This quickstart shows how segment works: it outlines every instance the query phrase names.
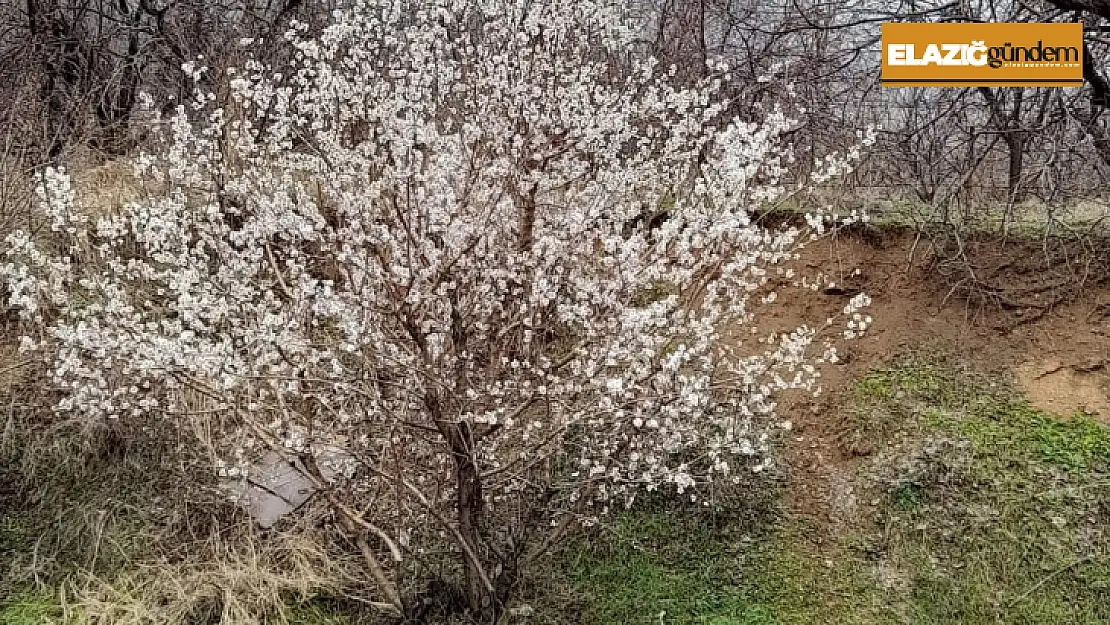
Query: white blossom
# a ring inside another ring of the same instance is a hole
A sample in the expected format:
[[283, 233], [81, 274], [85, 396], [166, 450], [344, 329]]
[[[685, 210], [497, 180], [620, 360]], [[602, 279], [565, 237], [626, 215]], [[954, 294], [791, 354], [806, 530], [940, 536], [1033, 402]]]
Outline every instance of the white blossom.
[[[534, 3], [420, 0], [425, 10], [403, 15], [371, 0], [355, 0], [315, 39], [299, 24], [286, 35], [295, 52], [292, 75], [276, 76], [254, 61], [229, 74], [234, 105], [223, 109], [204, 92], [166, 121], [167, 147], [136, 162], [164, 190], [95, 219], [83, 210], [63, 170], [46, 170], [38, 194], [57, 239], [48, 245], [21, 231], [8, 236], [1, 273], [11, 303], [42, 333], [20, 347], [49, 353], [52, 381], [66, 393], [57, 408], [89, 419], [154, 417], [187, 420], [208, 413], [221, 454], [240, 455], [219, 474], [245, 476], [251, 456], [271, 447], [292, 455], [312, 454], [319, 444], [342, 445], [360, 461], [343, 469], [350, 497], [373, 492], [375, 522], [418, 549], [427, 510], [398, 479], [423, 492], [438, 509], [458, 495], [451, 475], [461, 448], [488, 478], [483, 494], [492, 510], [554, 491], [551, 509], [582, 507], [587, 518], [663, 485], [684, 493], [741, 471], [770, 468], [768, 431], [791, 427], [777, 415], [777, 395], [789, 389], [819, 393], [817, 362], [836, 363], [834, 319], [791, 328], [763, 325], [787, 297], [771, 280], [780, 275], [808, 292], [824, 279], [796, 275], [799, 246], [833, 225], [822, 215], [807, 216], [808, 228], [770, 229], [751, 220], [751, 210], [785, 193], [790, 149], [778, 138], [795, 126], [784, 111], [772, 111], [760, 124], [727, 119], [718, 79], [679, 89], [653, 59], [625, 54], [618, 69], [596, 49], [621, 50], [634, 35], [615, 3], [587, 0]], [[872, 324], [863, 293], [844, 306], [843, 336], [859, 336]], [[817, 180], [846, 172], [858, 152], [829, 157]], [[641, 216], [665, 210], [669, 217], [649, 230]], [[198, 77], [204, 70], [199, 59], [184, 68]], [[551, 474], [565, 465], [578, 473]]]

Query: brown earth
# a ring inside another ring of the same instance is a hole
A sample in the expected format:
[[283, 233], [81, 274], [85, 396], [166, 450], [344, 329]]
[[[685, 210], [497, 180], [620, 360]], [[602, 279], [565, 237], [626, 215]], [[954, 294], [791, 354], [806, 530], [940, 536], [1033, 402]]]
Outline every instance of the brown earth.
[[841, 350], [843, 361], [824, 370], [822, 398], [784, 399], [781, 413], [793, 426], [784, 456], [792, 477], [786, 500], [790, 509], [836, 526], [851, 519], [856, 502], [850, 477], [861, 459], [879, 451], [868, 443], [845, 440], [841, 410], [848, 384], [868, 370], [911, 352], [955, 357], [982, 371], [1010, 378], [1037, 408], [1064, 417], [1081, 410], [1110, 425], [1110, 285], [1097, 274], [1094, 261], [1075, 262], [1046, 257], [1040, 244], [982, 242], [965, 246], [958, 256], [910, 234], [869, 232], [840, 235], [814, 244], [803, 251], [801, 260], [807, 271], [819, 273], [838, 286], [821, 297], [782, 295], [771, 324], [785, 329], [837, 314], [857, 288], [872, 297], [868, 313], [875, 320], [864, 337], [846, 343]]

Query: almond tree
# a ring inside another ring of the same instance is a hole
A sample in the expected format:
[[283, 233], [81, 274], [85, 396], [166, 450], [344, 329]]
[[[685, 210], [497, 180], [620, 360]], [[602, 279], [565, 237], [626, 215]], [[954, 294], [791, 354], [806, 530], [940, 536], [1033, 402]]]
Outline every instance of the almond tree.
[[[229, 84], [235, 106], [222, 110], [203, 92], [166, 123], [166, 146], [138, 160], [151, 189], [148, 199], [94, 219], [81, 209], [63, 171], [48, 171], [38, 191], [56, 234], [46, 243], [22, 232], [9, 236], [5, 276], [11, 299], [35, 329], [23, 346], [42, 353], [65, 396], [57, 408], [90, 421], [135, 419], [213, 432], [223, 474], [250, 480], [250, 459], [273, 448], [304, 464], [360, 546], [386, 609], [411, 614], [416, 603], [404, 580], [437, 548], [454, 552], [470, 614], [492, 623], [504, 608], [518, 570], [572, 528], [656, 488], [709, 504], [717, 486], [766, 467], [778, 393], [785, 389], [818, 390], [818, 364], [837, 358], [831, 341], [866, 331], [863, 294], [844, 307], [844, 318], [777, 330], [759, 322], [782, 289], [818, 286], [789, 267], [801, 244], [826, 226], [824, 217], [809, 217], [810, 228], [769, 229], [754, 222], [751, 210], [784, 193], [790, 151], [777, 138], [792, 126], [784, 114], [769, 110], [759, 125], [728, 119], [718, 91], [729, 70], [716, 62], [694, 86], [672, 87], [673, 70], [630, 52], [639, 27], [608, 1], [359, 0], [313, 37], [299, 24], [286, 36], [296, 59], [291, 76], [249, 62]], [[322, 450], [338, 447], [351, 455], [334, 480], [319, 464]], [[846, 171], [854, 151], [825, 160], [821, 178]]]

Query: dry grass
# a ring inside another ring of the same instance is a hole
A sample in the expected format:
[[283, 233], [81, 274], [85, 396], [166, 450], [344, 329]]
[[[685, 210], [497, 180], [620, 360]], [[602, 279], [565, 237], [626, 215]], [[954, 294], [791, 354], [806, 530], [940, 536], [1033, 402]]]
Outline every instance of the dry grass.
[[140, 200], [144, 193], [143, 183], [134, 175], [131, 162], [126, 159], [117, 159], [105, 162], [95, 166], [76, 169], [71, 173], [74, 190], [81, 206], [89, 212], [90, 216], [97, 216], [117, 212], [126, 204]]
[[16, 447], [22, 454], [4, 468], [0, 462], [0, 481], [16, 487], [13, 492], [0, 494], [0, 624], [24, 623], [6, 614], [49, 613], [48, 621], [78, 625], [247, 625], [299, 622], [297, 607], [320, 596], [351, 598], [372, 605], [372, 598], [358, 598], [365, 585], [356, 551], [340, 546], [318, 516], [278, 531], [259, 532], [248, 518], [195, 475], [189, 477], [171, 450], [113, 449], [109, 437], [63, 427], [33, 445], [20, 435]]
[[325, 539], [310, 532], [297, 532], [264, 539], [254, 538], [228, 540], [215, 533], [205, 545], [183, 562], [162, 561], [142, 564], [109, 579], [87, 574], [81, 582], [72, 584], [66, 607], [73, 625], [192, 625], [217, 622], [228, 625], [249, 625], [290, 622], [292, 607], [322, 594], [331, 595], [351, 586], [355, 571], [351, 562], [337, 558], [322, 547]]

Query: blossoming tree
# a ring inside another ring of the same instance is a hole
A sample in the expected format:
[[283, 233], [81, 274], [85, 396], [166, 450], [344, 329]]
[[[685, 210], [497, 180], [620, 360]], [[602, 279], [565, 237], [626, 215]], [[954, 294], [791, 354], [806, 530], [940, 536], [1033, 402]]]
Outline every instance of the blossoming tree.
[[[226, 107], [204, 93], [169, 121], [166, 146], [138, 160], [152, 190], [145, 200], [93, 218], [82, 208], [62, 171], [48, 172], [39, 190], [55, 234], [47, 243], [24, 232], [9, 236], [4, 272], [11, 299], [38, 330], [24, 339], [26, 350], [41, 350], [65, 396], [57, 408], [87, 419], [148, 419], [180, 425], [202, 421], [217, 437], [221, 473], [249, 481], [250, 459], [270, 449], [302, 462], [359, 544], [386, 607], [405, 613], [415, 603], [405, 581], [430, 547], [446, 544], [456, 557], [470, 613], [492, 621], [502, 610], [519, 569], [575, 524], [629, 503], [641, 491], [665, 487], [696, 501], [712, 496], [711, 485], [763, 467], [779, 390], [816, 390], [818, 364], [836, 358], [829, 338], [865, 331], [861, 295], [843, 310], [850, 329], [831, 319], [768, 336], [759, 329], [760, 312], [775, 304], [777, 290], [802, 283], [789, 266], [810, 229], [768, 229], [752, 222], [751, 209], [783, 193], [790, 152], [778, 138], [791, 121], [772, 110], [759, 124], [726, 118], [719, 91], [728, 69], [714, 64], [708, 78], [690, 88], [672, 88], [668, 71], [633, 50], [637, 27], [607, 0], [406, 0], [357, 0], [315, 37], [300, 25], [286, 36], [294, 52], [291, 72], [249, 64], [234, 75]], [[319, 467], [321, 449], [340, 447], [347, 459], [337, 474]], [[842, 171], [854, 154], [827, 160], [825, 175]]]

